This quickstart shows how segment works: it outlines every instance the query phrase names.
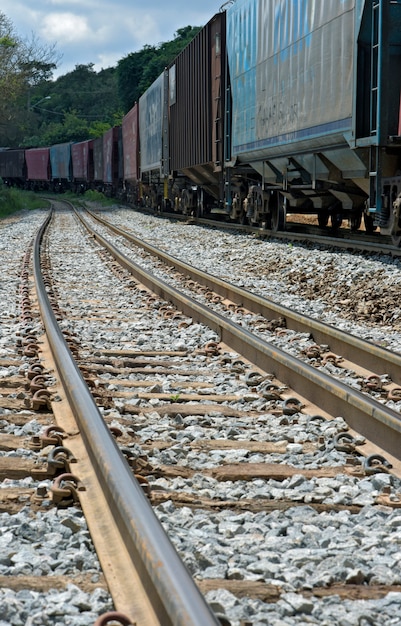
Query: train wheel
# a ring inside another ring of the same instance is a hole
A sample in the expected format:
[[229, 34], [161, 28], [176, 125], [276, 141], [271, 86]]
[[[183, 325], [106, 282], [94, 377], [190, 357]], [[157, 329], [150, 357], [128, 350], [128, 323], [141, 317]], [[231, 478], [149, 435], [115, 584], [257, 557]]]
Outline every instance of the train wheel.
[[397, 234], [399, 235], [392, 235], [392, 242], [394, 246], [400, 248], [401, 246], [401, 234]]
[[286, 220], [286, 207], [285, 202], [279, 196], [277, 205], [272, 207], [271, 212], [271, 227], [272, 231], [280, 231], [285, 230]]
[[183, 215], [187, 215], [189, 214], [190, 200], [190, 196], [188, 190], [184, 189], [183, 190], [181, 196], [181, 206]]
[[323, 228], [327, 226], [328, 225], [329, 217], [328, 213], [326, 212], [318, 212], [317, 219], [318, 217], [318, 225]]
[[338, 230], [336, 229], [340, 228], [343, 220], [343, 216], [341, 212], [336, 211], [332, 213], [331, 218], [331, 225], [333, 229], [334, 230]]
[[249, 225], [249, 223], [250, 223], [246, 213], [247, 212], [243, 210], [240, 215], [239, 219], [239, 223], [242, 225]]
[[362, 220], [362, 216], [360, 212], [356, 213], [351, 214], [350, 221], [350, 225], [351, 231], [355, 232], [356, 231], [360, 228]]
[[364, 223], [365, 229], [368, 234], [372, 234], [376, 229], [376, 227], [374, 224], [374, 219], [372, 215], [367, 213], [364, 213]]

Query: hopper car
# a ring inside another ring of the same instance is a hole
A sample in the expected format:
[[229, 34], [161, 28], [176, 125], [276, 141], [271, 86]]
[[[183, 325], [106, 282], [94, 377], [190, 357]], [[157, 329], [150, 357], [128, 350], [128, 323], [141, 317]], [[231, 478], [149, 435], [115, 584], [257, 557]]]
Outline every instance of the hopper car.
[[[15, 178], [20, 185], [25, 167], [27, 184], [41, 189], [44, 185], [98, 190], [158, 210], [237, 221], [276, 230], [284, 230], [287, 214], [313, 214], [321, 227], [339, 228], [345, 218], [354, 231], [363, 224], [368, 233], [376, 230], [391, 236], [395, 245], [401, 246], [401, 0], [228, 0], [151, 85], [123, 118], [121, 126], [113, 128], [97, 139], [68, 145], [70, 164], [61, 177], [54, 169], [51, 146], [48, 158], [33, 149], [25, 150], [25, 163], [18, 166]], [[3, 159], [15, 151], [0, 151], [0, 172], [4, 172]], [[39, 157], [45, 159], [39, 173]]]

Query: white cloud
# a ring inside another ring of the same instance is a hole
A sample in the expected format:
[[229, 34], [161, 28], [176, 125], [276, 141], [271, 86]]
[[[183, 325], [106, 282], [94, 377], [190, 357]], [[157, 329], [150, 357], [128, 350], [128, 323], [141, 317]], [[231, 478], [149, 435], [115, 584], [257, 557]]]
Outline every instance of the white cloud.
[[84, 41], [90, 36], [90, 31], [86, 18], [75, 15], [72, 13], [51, 13], [44, 17], [43, 23], [40, 29], [39, 36], [49, 41], [53, 41], [54, 39], [59, 43], [70, 43]]

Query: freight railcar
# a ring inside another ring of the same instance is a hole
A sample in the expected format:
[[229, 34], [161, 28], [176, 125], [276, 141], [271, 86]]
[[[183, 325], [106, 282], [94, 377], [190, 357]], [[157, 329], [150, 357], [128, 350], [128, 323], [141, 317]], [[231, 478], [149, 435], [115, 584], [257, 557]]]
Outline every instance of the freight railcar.
[[122, 150], [123, 170], [122, 174], [123, 182], [123, 189], [124, 199], [131, 203], [138, 204], [143, 195], [141, 190], [139, 170], [139, 107], [137, 102], [133, 107], [124, 117], [122, 121]]
[[146, 206], [156, 209], [169, 208], [168, 195], [169, 160], [168, 151], [168, 125], [167, 114], [168, 92], [168, 74], [167, 70], [161, 74], [139, 99], [139, 130], [140, 152], [140, 173], [142, 196], [141, 201]]
[[42, 148], [32, 148], [25, 150], [25, 156], [27, 171], [26, 183], [28, 188], [36, 191], [41, 190], [48, 190], [51, 185], [50, 147], [44, 147]]
[[[322, 226], [330, 219], [335, 228], [348, 216], [353, 228], [358, 228], [363, 214], [368, 231], [378, 224], [384, 233], [391, 234], [395, 243], [401, 240], [400, 204], [395, 201], [401, 189], [401, 129], [400, 125], [401, 49], [401, 2], [385, 0], [237, 0], [227, 10], [227, 56], [232, 96], [230, 153], [226, 155], [226, 163], [235, 163], [230, 174], [235, 177], [238, 166], [246, 170], [247, 184], [242, 196], [234, 198], [243, 208], [250, 223], [270, 222], [272, 228], [283, 228], [286, 212], [316, 213]], [[227, 201], [230, 208], [233, 198], [228, 194]]]
[[72, 144], [71, 149], [72, 172], [73, 190], [77, 193], [83, 193], [90, 188], [94, 180], [94, 168], [93, 145], [93, 139]]
[[103, 136], [93, 139], [93, 165], [94, 169], [93, 176], [93, 187], [98, 191], [103, 191], [104, 189], [103, 181], [104, 171], [103, 144]]
[[52, 187], [54, 191], [63, 192], [71, 188], [72, 178], [71, 142], [67, 142], [65, 143], [57, 144], [50, 147], [50, 162]]
[[169, 129], [169, 154], [170, 178], [175, 185], [174, 204], [185, 214], [196, 214], [200, 215], [224, 208], [224, 142], [225, 134], [226, 60], [225, 12], [215, 15], [176, 58], [168, 69], [169, 93], [168, 109]]
[[122, 170], [120, 164], [122, 160], [122, 147], [121, 126], [115, 126], [106, 131], [103, 135], [103, 172], [102, 179], [104, 186], [104, 193], [109, 196], [116, 196], [122, 185]]
[[25, 185], [26, 175], [25, 151], [22, 149], [0, 149], [0, 178], [6, 185], [22, 187]]

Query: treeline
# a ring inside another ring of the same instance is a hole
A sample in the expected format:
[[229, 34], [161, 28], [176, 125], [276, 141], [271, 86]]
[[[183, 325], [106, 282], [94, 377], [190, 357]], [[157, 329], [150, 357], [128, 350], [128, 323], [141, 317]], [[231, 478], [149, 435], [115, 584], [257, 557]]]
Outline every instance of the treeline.
[[[52, 71], [57, 66], [49, 52], [41, 66], [38, 60], [40, 55], [33, 55], [33, 59], [40, 69], [36, 69], [35, 81], [29, 76], [20, 86], [13, 100], [13, 107], [7, 100], [7, 89], [2, 92], [1, 70], [0, 66], [0, 114], [3, 102], [12, 113], [6, 124], [2, 124], [0, 115], [0, 146], [13, 146], [17, 147], [42, 146], [71, 141], [80, 141], [99, 136], [110, 127], [121, 123], [122, 118], [132, 107], [142, 94], [190, 41], [194, 38], [201, 27], [188, 26], [178, 30], [173, 40], [156, 46], [145, 46], [142, 50], [129, 54], [118, 62], [117, 66], [96, 72], [92, 64], [76, 66], [74, 70], [54, 80], [51, 79]], [[0, 64], [5, 50], [9, 52], [21, 43], [12, 31], [2, 29], [2, 16], [4, 25], [4, 16], [0, 13]], [[8, 82], [12, 77], [12, 68], [9, 69]], [[2, 40], [7, 46], [1, 45]]]

